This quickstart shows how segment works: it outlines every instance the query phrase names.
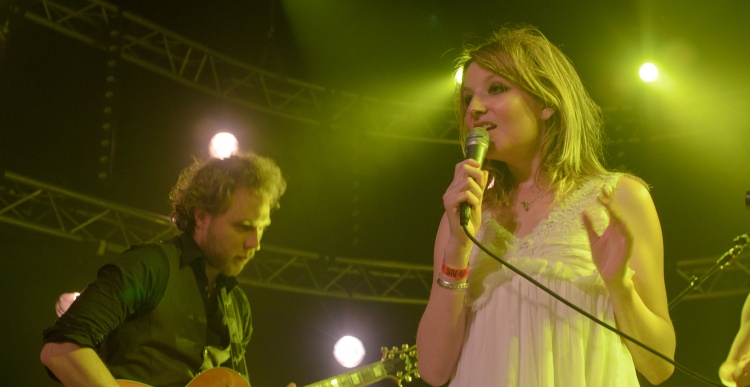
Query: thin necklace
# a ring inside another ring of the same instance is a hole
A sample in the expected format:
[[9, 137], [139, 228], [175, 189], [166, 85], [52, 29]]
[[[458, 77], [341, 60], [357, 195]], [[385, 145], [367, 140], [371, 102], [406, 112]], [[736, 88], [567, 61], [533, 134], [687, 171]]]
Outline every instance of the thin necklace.
[[535, 198], [529, 201], [521, 201], [521, 205], [522, 205], [524, 211], [527, 212], [529, 211], [529, 206], [532, 204], [541, 197], [544, 192], [545, 191], [542, 191], [538, 193]]

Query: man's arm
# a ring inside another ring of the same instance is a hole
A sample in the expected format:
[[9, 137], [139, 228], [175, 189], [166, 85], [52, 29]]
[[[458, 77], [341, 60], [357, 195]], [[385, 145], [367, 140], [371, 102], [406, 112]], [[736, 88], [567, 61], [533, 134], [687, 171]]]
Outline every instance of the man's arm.
[[64, 386], [69, 387], [81, 386], [112, 387], [119, 386], [112, 375], [93, 349], [85, 347], [81, 347], [73, 343], [57, 343], [49, 342], [43, 348], [40, 357], [43, 364], [61, 381]]
[[157, 302], [164, 290], [168, 276], [168, 264], [165, 259], [155, 259], [152, 249], [141, 248], [132, 250], [121, 255], [115, 262], [105, 265], [98, 271], [96, 280], [90, 284], [60, 317], [53, 327], [44, 330], [43, 335], [45, 343], [40, 355], [41, 362], [66, 386], [117, 386], [113, 377], [95, 350], [101, 345], [105, 337], [112, 331], [129, 315], [152, 307]]

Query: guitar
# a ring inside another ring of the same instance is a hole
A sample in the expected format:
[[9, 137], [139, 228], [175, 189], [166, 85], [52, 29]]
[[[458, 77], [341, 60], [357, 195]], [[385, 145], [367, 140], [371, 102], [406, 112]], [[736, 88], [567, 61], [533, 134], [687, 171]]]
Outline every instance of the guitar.
[[417, 352], [416, 345], [409, 346], [404, 344], [400, 349], [394, 346], [390, 350], [385, 347], [381, 347], [382, 356], [381, 360], [362, 367], [357, 368], [349, 372], [305, 386], [306, 387], [329, 387], [333, 386], [350, 387], [355, 387], [366, 386], [385, 379], [391, 379], [400, 387], [403, 381], [410, 382], [415, 378], [419, 378], [417, 367]]
[[[400, 349], [394, 346], [390, 350], [383, 346], [381, 350], [382, 356], [381, 360], [340, 375], [310, 384], [304, 387], [330, 387], [334, 386], [349, 387], [355, 387], [366, 386], [385, 379], [391, 379], [400, 387], [404, 381], [409, 382], [419, 377], [416, 365], [417, 355], [416, 345], [409, 346], [404, 344]], [[185, 386], [188, 387], [250, 387], [246, 380], [237, 372], [229, 368], [219, 367], [203, 371]], [[118, 380], [119, 387], [150, 387], [145, 384], [127, 380]]]
[[[196, 376], [193, 380], [188, 383], [185, 387], [250, 387], [247, 381], [237, 372], [229, 368], [217, 367], [205, 371]], [[117, 381], [120, 387], [150, 387], [148, 385], [134, 381], [118, 379]]]

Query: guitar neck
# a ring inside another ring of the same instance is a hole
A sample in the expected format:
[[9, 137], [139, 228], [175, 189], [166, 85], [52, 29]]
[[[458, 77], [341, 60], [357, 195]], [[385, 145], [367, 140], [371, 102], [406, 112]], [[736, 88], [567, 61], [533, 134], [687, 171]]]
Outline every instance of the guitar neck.
[[371, 364], [355, 369], [350, 372], [327, 379], [305, 386], [306, 387], [352, 387], [365, 386], [379, 381], [389, 377], [389, 373], [385, 366], [382, 362], [376, 362]]

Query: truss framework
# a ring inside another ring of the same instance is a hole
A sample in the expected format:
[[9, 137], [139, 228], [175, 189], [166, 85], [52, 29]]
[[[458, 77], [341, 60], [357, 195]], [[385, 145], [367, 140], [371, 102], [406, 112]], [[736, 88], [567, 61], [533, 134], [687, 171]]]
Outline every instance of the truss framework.
[[[123, 60], [197, 90], [248, 108], [326, 129], [356, 129], [368, 135], [412, 141], [442, 144], [458, 144], [456, 132], [458, 126], [453, 108], [446, 102], [446, 106], [412, 104], [401, 101], [386, 100], [312, 84], [262, 69], [220, 53], [127, 11], [122, 11], [116, 6], [101, 0], [37, 0], [22, 11], [25, 18], [96, 48], [107, 51], [117, 50]], [[617, 107], [602, 110], [614, 144], [630, 144], [659, 139], [666, 139], [687, 136], [683, 132], [652, 135], [637, 132], [638, 109]], [[112, 40], [110, 34], [114, 29], [119, 35], [119, 47], [107, 44]]]
[[[0, 221], [16, 226], [75, 241], [91, 243], [96, 246], [96, 253], [100, 255], [123, 252], [131, 244], [154, 242], [175, 235], [176, 229], [167, 217], [85, 196], [43, 183], [6, 171], [0, 185]], [[241, 284], [306, 294], [398, 303], [426, 304], [432, 281], [432, 266], [337, 257], [265, 244], [263, 250], [251, 261], [238, 279]]]
[[265, 245], [261, 259], [253, 258], [238, 279], [240, 283], [269, 288], [306, 294], [365, 300], [415, 304], [427, 304], [433, 276], [432, 266], [408, 264], [396, 262], [371, 261], [342, 257], [335, 257]]
[[[109, 50], [107, 35], [116, 19], [121, 36], [120, 58], [195, 89], [252, 109], [326, 128], [348, 128], [353, 121], [368, 134], [416, 141], [453, 144], [456, 125], [451, 108], [410, 104], [379, 99], [315, 85], [276, 74], [253, 66], [219, 53], [106, 2], [99, 0], [37, 0], [22, 12], [27, 19], [102, 50]], [[157, 240], [174, 233], [172, 223], [165, 217], [83, 196], [6, 172], [0, 188], [0, 221], [61, 237], [81, 241], [92, 241], [98, 244], [97, 253], [119, 252], [131, 244]], [[275, 246], [264, 246], [263, 257], [252, 261], [239, 281], [252, 285], [305, 293], [396, 302], [426, 303], [432, 276], [432, 267], [411, 266], [393, 262], [379, 263], [292, 250]], [[743, 263], [746, 253], [701, 284], [687, 299], [727, 296], [750, 293], [750, 267]], [[709, 271], [714, 264], [713, 258], [678, 260], [677, 273], [689, 282]], [[604, 114], [617, 124], [622, 124], [622, 112], [605, 110]]]
[[175, 229], [168, 218], [143, 211], [110, 203], [82, 195], [49, 185], [6, 171], [3, 180], [0, 184], [0, 221], [17, 226], [44, 233], [76, 241], [93, 243], [97, 245], [97, 254], [102, 255], [108, 252], [122, 253], [130, 244], [153, 242], [175, 234]]
[[[153, 242], [175, 235], [176, 229], [167, 217], [107, 202], [52, 186], [6, 171], [0, 186], [0, 221], [13, 225], [63, 238], [95, 244], [98, 255], [121, 252], [131, 244]], [[399, 303], [426, 304], [432, 281], [432, 267], [392, 261], [375, 261], [335, 256], [265, 244], [262, 252], [250, 262], [238, 280], [243, 284], [304, 294]], [[719, 258], [699, 258], [678, 260], [676, 272], [686, 281], [686, 287], [695, 282], [699, 282], [693, 290], [684, 296], [684, 300], [726, 297], [750, 294], [750, 249], [743, 251], [749, 237], [745, 234], [735, 238], [735, 246]]]
[[100, 0], [38, 0], [24, 10], [24, 18], [103, 50], [114, 49], [106, 45], [110, 25], [117, 21], [121, 35], [120, 55], [124, 60], [198, 90], [256, 110], [322, 127], [350, 129], [353, 122], [366, 134], [425, 142], [456, 144], [455, 121], [450, 106], [430, 106], [380, 99], [315, 85], [264, 70], [219, 53], [126, 11], [122, 11], [116, 6]]

